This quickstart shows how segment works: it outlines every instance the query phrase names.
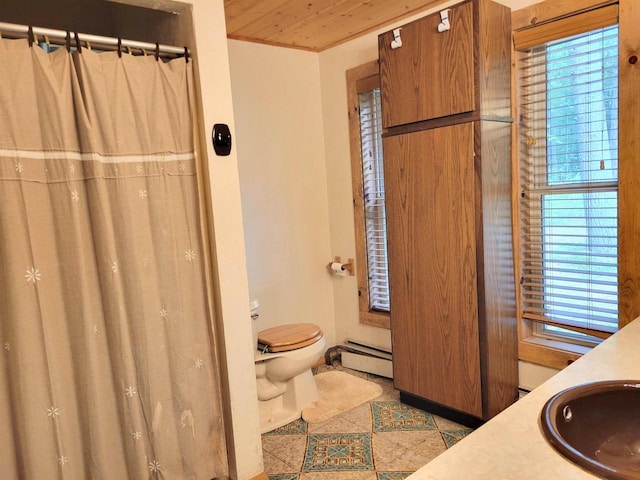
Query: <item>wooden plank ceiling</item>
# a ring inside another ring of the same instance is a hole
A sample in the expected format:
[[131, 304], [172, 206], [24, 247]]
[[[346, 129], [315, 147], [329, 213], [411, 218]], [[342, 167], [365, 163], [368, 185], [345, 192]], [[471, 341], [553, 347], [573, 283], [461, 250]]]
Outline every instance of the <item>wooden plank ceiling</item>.
[[268, 0], [224, 0], [227, 32], [229, 38], [300, 49], [318, 52], [352, 39], [442, 3], [442, 0]]

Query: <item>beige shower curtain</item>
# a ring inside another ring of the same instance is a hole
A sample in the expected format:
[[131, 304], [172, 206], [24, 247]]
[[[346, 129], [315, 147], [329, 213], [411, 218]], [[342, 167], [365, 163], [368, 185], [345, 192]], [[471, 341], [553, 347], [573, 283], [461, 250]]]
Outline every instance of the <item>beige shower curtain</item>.
[[0, 478], [5, 479], [48, 480], [210, 479], [228, 475], [219, 383], [202, 242], [193, 134], [192, 64], [180, 58], [164, 63], [150, 56], [84, 51], [72, 55], [62, 48], [50, 54], [24, 40], [1, 40], [0, 45], [0, 432]]

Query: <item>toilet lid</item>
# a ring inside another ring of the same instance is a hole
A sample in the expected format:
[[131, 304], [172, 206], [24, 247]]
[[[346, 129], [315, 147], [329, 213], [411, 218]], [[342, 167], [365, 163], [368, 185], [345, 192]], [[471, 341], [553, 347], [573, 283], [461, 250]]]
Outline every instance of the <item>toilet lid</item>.
[[258, 346], [260, 350], [265, 350], [273, 353], [293, 350], [305, 347], [314, 344], [324, 336], [321, 330], [316, 324], [304, 323], [302, 324], [292, 324], [279, 326], [266, 329], [258, 333]]

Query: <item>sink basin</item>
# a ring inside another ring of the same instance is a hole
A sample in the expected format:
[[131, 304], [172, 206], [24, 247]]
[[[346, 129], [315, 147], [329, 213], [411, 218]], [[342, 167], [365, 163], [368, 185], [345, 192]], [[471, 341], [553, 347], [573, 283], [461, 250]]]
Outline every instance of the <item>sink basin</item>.
[[552, 446], [568, 459], [583, 468], [603, 478], [640, 480], [640, 380], [596, 382], [575, 386], [558, 393], [547, 401], [541, 412], [541, 428], [546, 438]]

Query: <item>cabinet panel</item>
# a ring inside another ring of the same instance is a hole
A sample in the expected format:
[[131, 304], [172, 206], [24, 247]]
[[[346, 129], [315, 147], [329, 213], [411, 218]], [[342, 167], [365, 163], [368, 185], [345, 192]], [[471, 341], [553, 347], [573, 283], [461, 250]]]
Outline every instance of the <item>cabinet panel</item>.
[[468, 123], [384, 138], [385, 176], [391, 304], [393, 313], [392, 340], [394, 359], [394, 382], [396, 388], [477, 417], [482, 417], [482, 410], [477, 293], [473, 123]]
[[379, 52], [383, 122], [385, 128], [456, 114], [474, 111], [476, 107], [476, 99], [474, 81], [474, 57], [473, 4], [469, 2], [451, 7], [449, 14], [451, 30], [438, 33], [438, 25], [441, 20], [439, 13], [427, 16], [402, 27], [401, 34], [402, 46], [394, 49], [390, 46], [394, 38], [392, 31], [379, 36]]
[[484, 418], [491, 418], [511, 404], [517, 396], [518, 382], [516, 308], [511, 211], [511, 124], [503, 122], [482, 121], [475, 124], [476, 142], [475, 153], [476, 175], [476, 193], [479, 197], [476, 202], [477, 252], [483, 252], [478, 257], [478, 307], [483, 388], [483, 408]]

